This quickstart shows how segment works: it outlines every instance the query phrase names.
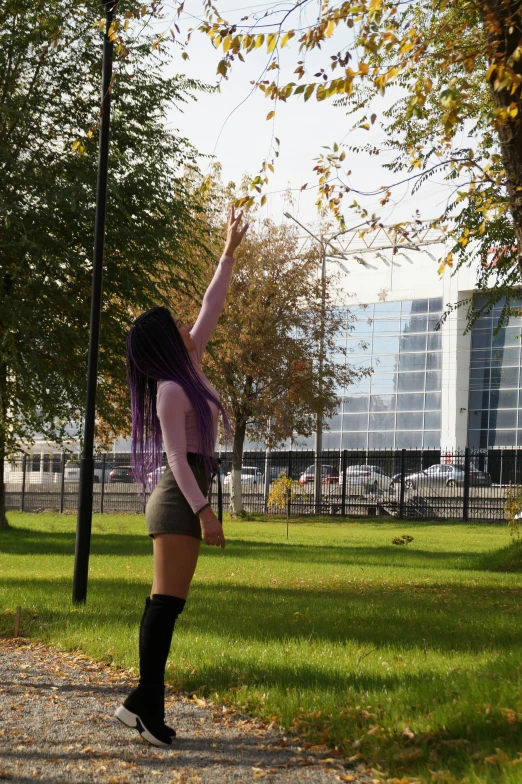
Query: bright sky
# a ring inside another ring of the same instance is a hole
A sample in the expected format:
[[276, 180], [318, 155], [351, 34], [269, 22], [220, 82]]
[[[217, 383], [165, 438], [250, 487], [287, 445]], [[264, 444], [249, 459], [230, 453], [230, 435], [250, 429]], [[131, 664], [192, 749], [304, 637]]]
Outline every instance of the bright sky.
[[[335, 107], [331, 101], [318, 102], [313, 98], [305, 104], [301, 96], [292, 99], [286, 104], [278, 103], [275, 119], [266, 122], [266, 116], [275, 105], [250, 83], [260, 78], [269, 58], [264, 47], [246, 56], [246, 63], [235, 62], [227, 81], [222, 81], [220, 92], [212, 95], [199, 93], [196, 102], [183, 107], [183, 113], [174, 110], [168, 121], [204, 155], [215, 155], [223, 169], [223, 180], [239, 182], [244, 173], [256, 174], [264, 158], [269, 156], [273, 137], [281, 139], [280, 155], [275, 164], [276, 169], [266, 190], [268, 200], [260, 215], [272, 217], [277, 223], [283, 220], [283, 211], [288, 210], [302, 222], [309, 224], [318, 223], [316, 204], [317, 188], [301, 192], [302, 185], [316, 186], [317, 180], [313, 167], [323, 145], [374, 141], [381, 132], [375, 125], [370, 132], [363, 130], [350, 131], [353, 121], [342, 107]], [[357, 200], [378, 214], [385, 223], [412, 218], [416, 209], [420, 209], [423, 218], [431, 218], [441, 213], [450, 192], [449, 187], [436, 178], [423, 186], [421, 193], [412, 196], [408, 184], [393, 189], [393, 203], [381, 209], [378, 196]], [[213, 85], [217, 83], [216, 68], [223, 53], [214, 50], [209, 39], [197, 32], [193, 37], [188, 49], [190, 61], [182, 61], [180, 48], [176, 54], [172, 70]], [[360, 190], [370, 191], [397, 178], [382, 167], [383, 159], [359, 154], [347, 160], [347, 168], [351, 169], [350, 185]], [[281, 52], [280, 84], [295, 80], [293, 72], [300, 57], [294, 38]], [[223, 7], [217, 6], [228, 21], [237, 20], [261, 6], [244, 6], [245, 0], [222, 0]], [[203, 15], [200, 0], [187, 0], [183, 14], [178, 22], [182, 33], [198, 22], [192, 15]], [[324, 49], [306, 57], [307, 72], [311, 75], [329, 60], [329, 51]], [[361, 222], [359, 218], [350, 219], [350, 211], [346, 209], [348, 225]], [[284, 192], [292, 190], [293, 204], [289, 205]], [[201, 165], [204, 172], [210, 166], [209, 161], [202, 158]], [[168, 26], [163, 21], [156, 29], [164, 29]], [[170, 18], [175, 19], [173, 11], [166, 10]], [[351, 200], [350, 196], [345, 196], [347, 207]], [[274, 70], [265, 77], [272, 80]], [[291, 6], [278, 4], [282, 8]]]

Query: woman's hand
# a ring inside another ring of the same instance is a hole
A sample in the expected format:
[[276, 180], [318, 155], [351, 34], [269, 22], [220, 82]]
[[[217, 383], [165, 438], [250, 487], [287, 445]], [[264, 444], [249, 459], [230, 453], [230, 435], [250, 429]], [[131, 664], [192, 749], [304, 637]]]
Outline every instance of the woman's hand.
[[211, 508], [212, 507], [206, 507], [200, 512], [199, 517], [202, 531], [203, 539], [207, 545], [221, 546], [221, 548], [224, 548], [226, 543], [221, 524]]
[[249, 225], [247, 222], [241, 230], [239, 227], [243, 214], [242, 210], [236, 218], [235, 211], [233, 206], [230, 206], [227, 235], [227, 239], [225, 244], [224, 255], [231, 257], [233, 257], [234, 252], [240, 244], [244, 237]]

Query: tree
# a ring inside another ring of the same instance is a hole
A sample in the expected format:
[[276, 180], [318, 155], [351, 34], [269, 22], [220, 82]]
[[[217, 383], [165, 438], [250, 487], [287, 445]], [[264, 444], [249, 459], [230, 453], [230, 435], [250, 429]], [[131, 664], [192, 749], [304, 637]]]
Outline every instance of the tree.
[[[233, 445], [231, 502], [233, 514], [243, 512], [241, 492], [241, 468], [245, 437], [266, 442], [272, 449], [294, 434], [309, 437], [314, 431], [317, 412], [329, 418], [336, 412], [338, 405], [337, 388], [348, 384], [357, 374], [346, 362], [346, 350], [336, 347], [335, 339], [341, 329], [350, 330], [350, 317], [334, 306], [337, 292], [332, 278], [325, 287], [323, 372], [319, 373], [321, 318], [321, 283], [317, 276], [318, 260], [313, 250], [304, 257], [299, 257], [297, 237], [294, 230], [286, 226], [278, 226], [268, 220], [253, 226], [251, 218], [251, 227], [238, 251], [226, 306], [203, 361], [203, 369], [220, 393], [233, 430]], [[179, 307], [185, 319], [196, 317], [198, 308], [193, 302], [181, 302]], [[209, 282], [215, 268], [214, 261], [206, 273]]]
[[[380, 126], [384, 142], [355, 147], [336, 143], [319, 155], [315, 169], [319, 182], [318, 208], [327, 209], [345, 225], [344, 196], [355, 196], [349, 207], [368, 219], [367, 232], [379, 224], [379, 215], [368, 213], [360, 197], [382, 195], [381, 205], [388, 203], [394, 186], [409, 181], [415, 190], [436, 173], [454, 187], [446, 208], [435, 223], [446, 230], [451, 250], [440, 263], [440, 270], [479, 261], [478, 289], [486, 296], [486, 309], [505, 295], [509, 299], [503, 317], [507, 319], [513, 288], [522, 281], [522, 0], [416, 0], [406, 3], [395, 0], [365, 0], [337, 3], [298, 0], [292, 7], [259, 9], [237, 20], [227, 20], [212, 3], [204, 2], [206, 19], [197, 26], [224, 53], [217, 72], [224, 79], [235, 62], [266, 46], [267, 62], [257, 86], [275, 105], [266, 118], [274, 121], [277, 135], [277, 103], [295, 98], [321, 101], [332, 100], [354, 118], [354, 127], [371, 131]], [[390, 182], [370, 194], [350, 181], [353, 156], [363, 149], [374, 155], [392, 151], [394, 158], [385, 165], [392, 173]], [[299, 46], [294, 80], [286, 83], [280, 72], [280, 53], [294, 37]], [[251, 180], [252, 191], [263, 192], [278, 154], [279, 141], [275, 139], [274, 158], [263, 161], [261, 172]], [[310, 25], [303, 21], [303, 14], [318, 8]], [[314, 51], [313, 77], [307, 68], [307, 57]], [[253, 202], [252, 193], [242, 200], [247, 206]], [[495, 264], [487, 263], [488, 254], [494, 254]], [[322, 52], [322, 65], [315, 65]]]
[[[4, 459], [40, 433], [59, 442], [68, 423], [80, 420], [84, 406], [92, 266], [102, 36], [95, 24], [101, 9], [93, 2], [5, 0], [0, 10], [0, 472], [2, 479]], [[203, 252], [203, 237], [198, 205], [183, 174], [195, 163], [195, 149], [164, 126], [167, 108], [190, 99], [202, 85], [178, 76], [167, 78], [162, 70], [169, 53], [152, 48], [152, 40], [144, 35], [130, 47], [117, 46], [113, 92], [106, 250], [97, 413], [105, 431], [126, 431], [129, 426], [129, 405], [126, 391], [124, 353], [126, 330], [135, 311], [166, 302], [174, 291], [183, 290], [198, 271], [185, 262], [191, 248]], [[0, 527], [6, 527], [3, 478], [0, 484]], [[122, 34], [129, 41], [136, 33], [131, 24]]]

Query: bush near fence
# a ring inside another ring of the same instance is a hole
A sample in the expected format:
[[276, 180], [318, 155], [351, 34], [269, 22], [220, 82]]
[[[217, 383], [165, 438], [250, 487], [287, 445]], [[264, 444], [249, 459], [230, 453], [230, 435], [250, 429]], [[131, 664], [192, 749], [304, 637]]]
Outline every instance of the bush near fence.
[[[442, 452], [438, 450], [324, 451], [317, 460], [314, 451], [244, 452], [243, 459], [244, 472], [242, 478], [244, 511], [280, 515], [279, 510], [268, 504], [270, 486], [282, 471], [293, 480], [290, 515], [297, 516], [318, 514], [348, 517], [395, 517], [401, 519], [415, 519], [505, 522], [508, 489], [522, 485], [522, 450], [467, 450], [456, 452]], [[79, 460], [79, 455], [63, 454], [40, 457], [38, 466], [30, 455], [20, 455], [5, 464], [6, 504], [8, 510], [35, 511], [41, 510], [76, 511], [78, 495], [78, 481], [68, 479], [67, 464]], [[98, 455], [98, 465], [103, 465], [93, 489], [93, 512], [143, 512], [147, 500], [140, 495], [135, 481], [112, 481], [111, 470], [130, 466], [130, 453]], [[456, 466], [462, 479], [456, 485], [434, 484], [409, 478], [437, 464]], [[220, 452], [224, 509], [228, 508], [230, 501], [230, 486], [226, 478], [232, 467], [232, 452]], [[354, 479], [354, 466], [372, 466], [375, 470], [367, 484]], [[491, 486], [477, 486], [474, 479], [476, 470], [487, 473], [491, 476]], [[314, 474], [316, 469], [322, 473], [320, 496], [316, 497]], [[214, 479], [211, 493], [217, 502], [217, 483]]]

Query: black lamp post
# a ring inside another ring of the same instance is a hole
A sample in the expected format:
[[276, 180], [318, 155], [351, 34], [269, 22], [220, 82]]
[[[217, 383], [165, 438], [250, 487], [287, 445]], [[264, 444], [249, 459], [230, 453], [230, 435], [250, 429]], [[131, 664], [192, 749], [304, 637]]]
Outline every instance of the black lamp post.
[[104, 2], [106, 21], [103, 49], [102, 86], [100, 116], [100, 136], [96, 203], [93, 272], [87, 381], [87, 394], [84, 425], [84, 444], [81, 462], [73, 586], [73, 602], [82, 604], [86, 600], [92, 517], [94, 459], [94, 438], [97, 378], [102, 296], [102, 281], [106, 212], [111, 92], [113, 44], [109, 37], [109, 32], [118, 0]]

